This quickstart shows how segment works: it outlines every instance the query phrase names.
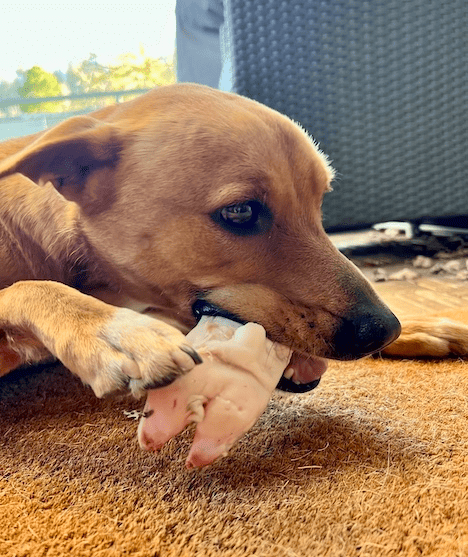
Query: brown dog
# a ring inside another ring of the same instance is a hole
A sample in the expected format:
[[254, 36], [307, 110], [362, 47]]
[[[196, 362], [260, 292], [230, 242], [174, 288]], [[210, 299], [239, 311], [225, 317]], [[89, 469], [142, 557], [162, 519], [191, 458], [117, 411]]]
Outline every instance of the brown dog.
[[182, 335], [195, 325], [195, 314], [216, 312], [263, 324], [271, 339], [293, 347], [294, 381], [283, 380], [283, 389], [304, 391], [313, 388], [324, 364], [320, 358], [353, 359], [378, 351], [398, 337], [400, 324], [360, 273], [330, 242], [321, 225], [321, 201], [334, 175], [329, 164], [307, 135], [287, 118], [251, 100], [196, 85], [176, 85], [157, 89], [132, 101], [68, 120], [46, 132], [6, 142], [0, 146], [0, 363], [0, 375], [20, 365], [57, 357], [100, 396], [126, 386], [137, 395], [151, 386], [162, 386], [193, 367], [200, 359]]

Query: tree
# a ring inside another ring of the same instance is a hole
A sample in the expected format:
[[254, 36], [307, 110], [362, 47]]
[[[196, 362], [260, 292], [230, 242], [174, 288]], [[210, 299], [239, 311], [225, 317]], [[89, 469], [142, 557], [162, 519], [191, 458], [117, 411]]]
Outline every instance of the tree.
[[76, 94], [84, 92], [80, 84], [80, 79], [76, 72], [71, 63], [69, 63], [66, 75], [66, 84], [72, 94]]
[[83, 61], [75, 68], [69, 66], [67, 74], [67, 81], [74, 81], [74, 87], [83, 93], [95, 91], [107, 91], [111, 90], [111, 86], [108, 74], [109, 74], [108, 68], [99, 63], [96, 54], [91, 53], [87, 59]]
[[[16, 71], [17, 76], [12, 82], [8, 82], [3, 79], [0, 83], [0, 99], [6, 100], [19, 97], [18, 89], [24, 84], [25, 78], [24, 74], [26, 73], [21, 70]], [[19, 110], [18, 106], [11, 106], [0, 109], [0, 118], [5, 116], [12, 117], [18, 116]]]
[[129, 53], [122, 54], [110, 66], [104, 66], [99, 63], [95, 54], [90, 54], [89, 58], [82, 62], [75, 68], [69, 66], [67, 74], [67, 82], [72, 90], [77, 92], [110, 91], [150, 88], [175, 82], [175, 72], [172, 60], [163, 58], [149, 58], [141, 46], [139, 54]]
[[116, 63], [110, 66], [110, 80], [114, 90], [119, 90], [145, 88], [149, 88], [169, 84], [175, 82], [175, 74], [173, 61], [165, 58], [160, 58], [156, 59], [148, 57], [141, 46], [139, 54], [127, 53], [118, 57]]
[[[26, 72], [26, 78], [24, 83], [18, 90], [19, 95], [24, 98], [34, 98], [58, 96], [62, 94], [61, 86], [56, 76], [47, 72], [38, 66], [34, 66]], [[26, 113], [49, 112], [56, 112], [60, 110], [61, 102], [46, 102], [37, 104], [21, 105], [21, 110]]]
[[12, 98], [18, 95], [18, 89], [19, 85], [17, 79], [11, 83], [3, 80], [0, 83], [0, 99], [7, 99]]

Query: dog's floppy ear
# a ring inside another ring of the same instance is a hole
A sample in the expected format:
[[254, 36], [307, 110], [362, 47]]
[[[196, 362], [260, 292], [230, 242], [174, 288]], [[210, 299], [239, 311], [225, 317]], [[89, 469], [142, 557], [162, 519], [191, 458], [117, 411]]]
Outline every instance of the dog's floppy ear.
[[99, 170], [112, 168], [117, 163], [121, 146], [118, 130], [115, 126], [100, 121], [89, 116], [77, 116], [64, 121], [48, 131], [24, 149], [0, 162], [0, 178], [19, 172], [40, 185], [50, 181], [65, 197], [79, 202], [87, 180], [93, 173]]

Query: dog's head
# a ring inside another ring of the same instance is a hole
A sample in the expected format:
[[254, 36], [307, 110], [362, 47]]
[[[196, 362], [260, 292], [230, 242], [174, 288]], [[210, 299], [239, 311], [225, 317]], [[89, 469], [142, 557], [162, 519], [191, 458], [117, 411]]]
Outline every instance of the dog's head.
[[64, 197], [81, 205], [81, 227], [90, 245], [131, 294], [156, 306], [189, 327], [194, 324], [193, 307], [196, 313], [218, 312], [263, 324], [270, 338], [293, 348], [292, 379], [304, 385], [290, 390], [307, 390], [325, 368], [322, 358], [353, 359], [378, 351], [399, 336], [399, 322], [374, 292], [359, 270], [337, 251], [327, 237], [321, 225], [321, 203], [334, 175], [330, 166], [311, 139], [288, 118], [251, 100], [196, 85], [178, 85], [158, 89], [131, 102], [86, 116], [73, 118], [46, 133], [24, 150], [1, 163], [0, 176], [19, 171], [38, 183], [51, 182]]

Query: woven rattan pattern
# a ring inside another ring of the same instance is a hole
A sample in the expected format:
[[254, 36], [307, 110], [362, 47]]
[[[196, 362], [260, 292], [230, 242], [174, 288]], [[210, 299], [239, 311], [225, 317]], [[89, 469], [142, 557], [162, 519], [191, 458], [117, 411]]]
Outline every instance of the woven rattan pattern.
[[343, 226], [391, 220], [412, 220], [430, 216], [460, 215], [468, 213], [466, 146], [468, 142], [467, 94], [468, 88], [468, 4], [463, 0], [449, 0], [444, 3], [424, 0], [331, 1], [293, 0], [228, 0], [228, 23], [233, 42], [235, 90], [279, 110], [302, 124], [331, 158], [339, 174], [332, 193], [324, 202], [324, 218], [326, 227]]

